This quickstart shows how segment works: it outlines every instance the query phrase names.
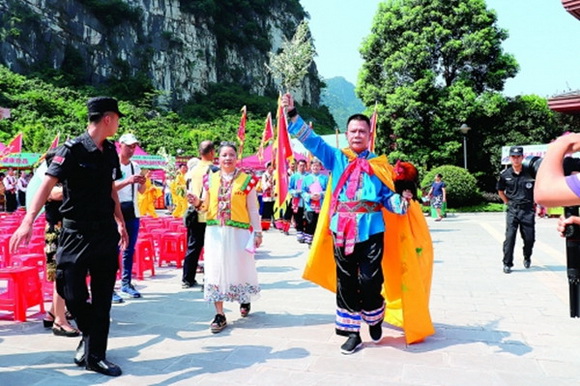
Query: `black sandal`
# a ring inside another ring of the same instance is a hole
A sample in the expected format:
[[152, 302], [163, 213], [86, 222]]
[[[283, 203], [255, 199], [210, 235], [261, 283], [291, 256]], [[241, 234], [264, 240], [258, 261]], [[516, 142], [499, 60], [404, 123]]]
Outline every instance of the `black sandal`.
[[51, 320], [44, 318], [43, 320], [43, 324], [44, 328], [52, 328], [54, 323], [55, 318], [53, 314], [49, 311], [46, 313], [53, 319]]
[[77, 330], [73, 328], [72, 330], [68, 330], [64, 329], [61, 325], [54, 323], [52, 330], [54, 334], [54, 335], [59, 336], [72, 337], [76, 337], [80, 336], [80, 331]]

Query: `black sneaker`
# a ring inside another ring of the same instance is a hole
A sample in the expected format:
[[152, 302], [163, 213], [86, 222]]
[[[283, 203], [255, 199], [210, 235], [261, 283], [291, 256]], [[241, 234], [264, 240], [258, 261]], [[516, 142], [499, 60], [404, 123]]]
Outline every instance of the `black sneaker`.
[[347, 355], [352, 354], [362, 347], [363, 344], [359, 333], [351, 333], [348, 338], [346, 342], [341, 346], [341, 353]]
[[95, 360], [97, 359], [87, 359], [86, 364], [86, 370], [94, 371], [105, 375], [112, 376], [116, 377], [122, 375], [122, 371], [119, 366], [105, 359]]
[[510, 267], [506, 265], [504, 265], [503, 270], [504, 273], [506, 274], [510, 274], [511, 272], [511, 267]]
[[531, 265], [531, 259], [529, 258], [525, 258], [523, 262], [524, 267], [527, 269], [529, 269]]
[[380, 341], [382, 337], [382, 323], [380, 322], [374, 325], [369, 325], [369, 331], [372, 341], [376, 343]]
[[247, 317], [249, 313], [251, 308], [251, 304], [249, 303], [241, 303], [240, 306], [240, 313], [242, 317]]
[[182, 287], [183, 289], [187, 289], [192, 288], [199, 285], [197, 281], [195, 279], [193, 283], [192, 283], [185, 281], [182, 282]]
[[226, 327], [227, 323], [225, 315], [220, 314], [216, 314], [213, 321], [210, 326], [211, 332], [214, 333], [218, 333], [224, 329]]
[[81, 340], [76, 350], [74, 358], [74, 363], [78, 366], [85, 366], [85, 346], [84, 339], [81, 339]]

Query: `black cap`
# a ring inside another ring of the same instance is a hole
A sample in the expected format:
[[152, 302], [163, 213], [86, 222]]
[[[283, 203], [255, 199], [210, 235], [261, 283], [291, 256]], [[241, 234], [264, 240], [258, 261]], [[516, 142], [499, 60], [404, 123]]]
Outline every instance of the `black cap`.
[[113, 98], [109, 97], [95, 97], [88, 100], [87, 104], [88, 110], [89, 115], [99, 114], [103, 114], [107, 112], [113, 112], [117, 113], [120, 117], [124, 117], [125, 115], [119, 111], [118, 104], [117, 100]]
[[523, 156], [523, 147], [519, 146], [513, 146], [510, 148], [509, 155], [510, 156]]

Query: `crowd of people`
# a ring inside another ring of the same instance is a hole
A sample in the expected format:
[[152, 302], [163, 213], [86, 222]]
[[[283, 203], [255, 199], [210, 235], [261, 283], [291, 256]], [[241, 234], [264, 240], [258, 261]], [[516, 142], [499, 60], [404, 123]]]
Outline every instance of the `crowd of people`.
[[[337, 149], [325, 143], [299, 115], [291, 95], [287, 94], [281, 99], [288, 118], [288, 130], [315, 156], [309, 163], [301, 159], [290, 169], [288, 198], [281, 212], [274, 213], [275, 186], [274, 167], [270, 162], [261, 176], [237, 167], [238, 149], [234, 143], [224, 141], [217, 148], [209, 139], [198, 144], [199, 158], [187, 165], [182, 165], [170, 186], [171, 214], [184, 219], [187, 237], [181, 285], [185, 289], [201, 285], [196, 278], [200, 256], [204, 254], [203, 298], [214, 305], [215, 313], [209, 327], [212, 333], [218, 333], [228, 326], [223, 302], [238, 303], [241, 317], [247, 317], [261, 292], [254, 255], [263, 242], [262, 224], [271, 222], [287, 234], [294, 225], [297, 241], [311, 246], [304, 278], [336, 292], [335, 333], [346, 338], [340, 349], [343, 354], [352, 354], [363, 346], [360, 330], [365, 323], [374, 342], [381, 340], [383, 320], [405, 330], [407, 344], [418, 342], [435, 333], [428, 308], [433, 258], [431, 240], [424, 216], [410, 189], [397, 189], [393, 169], [385, 156], [378, 156], [369, 149], [371, 126], [368, 116], [356, 114], [348, 118], [346, 134], [349, 148]], [[20, 225], [10, 240], [10, 251], [14, 252], [32, 237], [32, 223], [43, 207], [47, 214], [46, 247], [49, 278], [55, 281], [53, 302], [44, 322], [56, 335], [70, 337], [83, 335], [73, 359], [78, 366], [110, 376], [120, 376], [123, 370], [106, 357], [111, 304], [123, 300], [114, 290], [117, 270], [121, 270], [121, 295], [132, 299], [143, 296], [132, 284], [132, 266], [141, 215], [157, 216], [153, 202], [168, 193], [153, 186], [147, 173], [131, 160], [139, 140], [131, 133], [121, 135], [119, 153], [107, 138], [116, 135], [122, 115], [114, 98], [98, 97], [87, 101], [89, 120], [86, 132], [47, 154], [47, 169]], [[534, 238], [532, 209], [534, 185], [521, 166], [522, 147], [511, 147], [510, 152], [512, 167], [503, 172], [497, 186], [501, 198], [508, 204], [506, 240], [504, 244], [504, 272], [509, 273], [513, 264], [513, 248], [517, 226], [521, 226], [524, 239], [524, 266], [529, 269]], [[552, 145], [538, 173], [535, 199], [543, 205], [579, 205], [580, 189], [578, 175], [564, 176], [560, 162], [566, 153], [580, 150], [578, 134], [562, 137]], [[441, 207], [446, 200], [446, 185], [438, 173], [429, 193], [439, 221], [443, 218]], [[12, 210], [14, 200], [19, 200], [18, 189], [27, 187], [10, 169], [1, 183]], [[580, 224], [578, 217], [558, 222], [561, 233], [568, 224]], [[262, 213], [260, 217], [259, 193], [262, 201]]]
[[26, 207], [26, 193], [28, 185], [34, 173], [23, 170], [19, 172], [16, 171], [12, 168], [8, 168], [6, 172], [0, 172], [0, 198], [2, 199], [2, 203], [6, 212], [11, 213], [18, 209], [20, 207]]

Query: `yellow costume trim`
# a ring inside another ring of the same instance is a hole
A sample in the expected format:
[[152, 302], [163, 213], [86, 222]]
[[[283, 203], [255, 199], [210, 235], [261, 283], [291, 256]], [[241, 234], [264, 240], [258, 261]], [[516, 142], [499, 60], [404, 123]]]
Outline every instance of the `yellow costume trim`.
[[[386, 226], [382, 264], [384, 279], [382, 294], [386, 301], [385, 321], [404, 330], [407, 344], [419, 342], [435, 332], [429, 312], [429, 304], [433, 259], [433, 247], [428, 227], [418, 202], [412, 201], [406, 215], [398, 215], [383, 209], [383, 216]], [[311, 281], [335, 293], [337, 282], [333, 243], [330, 229], [330, 218], [329, 213], [332, 196], [332, 182], [330, 178], [327, 188], [310, 252], [303, 275], [304, 279]], [[385, 155], [368, 160], [374, 173], [384, 184], [394, 191], [393, 170]], [[343, 152], [351, 161], [356, 155], [348, 149], [344, 149]]]

